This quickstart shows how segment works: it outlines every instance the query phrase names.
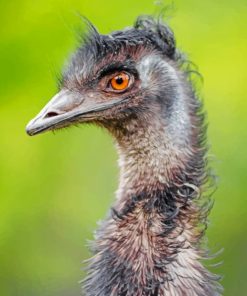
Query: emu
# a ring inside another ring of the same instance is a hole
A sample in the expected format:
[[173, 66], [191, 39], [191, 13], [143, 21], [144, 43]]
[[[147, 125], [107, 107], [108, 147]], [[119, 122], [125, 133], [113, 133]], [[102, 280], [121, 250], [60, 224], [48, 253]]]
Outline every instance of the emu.
[[81, 123], [92, 123], [105, 128], [114, 137], [119, 155], [120, 180], [115, 202], [105, 221], [101, 225], [96, 233], [92, 247], [93, 257], [89, 260], [88, 273], [84, 283], [84, 291], [87, 296], [214, 296], [222, 295], [222, 289], [218, 281], [219, 277], [207, 270], [201, 261], [207, 257], [207, 251], [202, 239], [206, 228], [209, 208], [205, 191], [210, 176], [207, 166], [207, 153], [205, 119], [205, 113], [191, 81], [184, 56], [176, 47], [174, 34], [167, 24], [150, 16], [139, 16], [133, 26], [107, 35], [101, 35], [89, 21], [88, 30], [83, 35], [80, 45], [72, 56], [62, 76], [60, 90], [32, 121], [27, 125], [26, 132], [32, 136], [48, 130], [53, 130]]

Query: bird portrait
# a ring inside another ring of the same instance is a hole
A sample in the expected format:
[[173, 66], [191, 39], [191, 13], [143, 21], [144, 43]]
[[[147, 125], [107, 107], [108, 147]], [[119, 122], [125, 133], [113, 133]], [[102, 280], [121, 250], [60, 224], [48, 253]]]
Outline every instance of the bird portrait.
[[83, 294], [89, 296], [222, 296], [222, 288], [219, 281], [220, 277], [204, 266], [204, 260], [210, 256], [203, 236], [208, 224], [207, 218], [212, 205], [207, 193], [211, 177], [208, 167], [208, 150], [204, 107], [191, 77], [190, 63], [183, 52], [177, 46], [173, 31], [162, 18], [145, 15], [138, 17], [132, 26], [105, 34], [100, 34], [94, 25], [86, 19], [87, 29], [81, 36], [79, 46], [71, 56], [61, 76], [58, 92], [26, 127], [26, 131], [30, 136], [75, 125], [91, 124], [99, 126], [108, 131], [114, 140], [119, 158], [118, 162], [120, 170], [119, 184], [115, 199], [104, 221], [100, 223], [91, 246], [92, 257], [87, 262], [87, 274], [82, 284]]

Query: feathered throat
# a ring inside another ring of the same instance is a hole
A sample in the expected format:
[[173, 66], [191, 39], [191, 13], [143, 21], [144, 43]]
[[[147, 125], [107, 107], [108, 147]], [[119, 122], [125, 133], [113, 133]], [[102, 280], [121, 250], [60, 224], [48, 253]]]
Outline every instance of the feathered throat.
[[204, 295], [211, 296], [221, 295], [221, 288], [218, 283], [219, 277], [211, 273], [202, 265], [201, 260], [207, 258], [207, 252], [202, 246], [202, 238], [207, 226], [207, 217], [212, 204], [201, 196], [201, 191], [197, 185], [206, 182], [202, 167], [197, 167], [198, 179], [193, 178], [193, 183], [189, 173], [191, 169], [195, 171], [195, 159], [188, 167], [188, 171], [177, 177], [176, 185], [166, 185], [157, 190], [150, 192], [145, 191], [122, 202], [121, 209], [112, 208], [111, 215], [101, 226], [96, 236], [96, 240], [93, 244], [93, 253], [95, 254], [90, 263], [88, 276], [85, 282], [86, 295], [151, 296], [181, 296], [185, 295], [192, 296]]

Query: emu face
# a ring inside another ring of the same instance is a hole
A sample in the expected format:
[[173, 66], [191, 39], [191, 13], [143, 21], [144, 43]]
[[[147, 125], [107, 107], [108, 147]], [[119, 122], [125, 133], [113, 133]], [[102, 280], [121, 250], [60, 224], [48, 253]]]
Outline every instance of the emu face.
[[[178, 104], [181, 111], [186, 108], [179, 84], [179, 74], [174, 65], [176, 60], [175, 43], [173, 34], [165, 25], [154, 22], [152, 19], [140, 17], [133, 28], [114, 32], [110, 35], [100, 35], [90, 23], [88, 33], [84, 38], [82, 44], [72, 57], [63, 75], [60, 91], [52, 99], [28, 125], [26, 129], [29, 135], [34, 135], [48, 130], [52, 130], [83, 122], [94, 122], [109, 128], [118, 126], [125, 127], [132, 118], [144, 120], [160, 114], [171, 121], [175, 113], [176, 115]], [[175, 118], [179, 127], [179, 120], [182, 124], [181, 129], [186, 123], [186, 116], [181, 112], [180, 118]]]

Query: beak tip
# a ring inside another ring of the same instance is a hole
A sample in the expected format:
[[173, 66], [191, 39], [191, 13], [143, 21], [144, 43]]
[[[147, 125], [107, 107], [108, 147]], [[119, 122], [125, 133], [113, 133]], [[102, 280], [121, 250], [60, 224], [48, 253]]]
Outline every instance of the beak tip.
[[35, 130], [33, 122], [35, 120], [31, 120], [26, 126], [25, 130], [27, 134], [27, 135], [31, 136], [35, 135]]
[[27, 135], [32, 136], [33, 136], [33, 134], [32, 130], [29, 126], [28, 124], [25, 129], [27, 134]]
[[33, 136], [32, 132], [28, 130], [26, 130], [27, 135], [29, 136]]

